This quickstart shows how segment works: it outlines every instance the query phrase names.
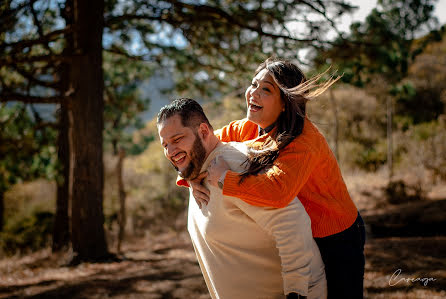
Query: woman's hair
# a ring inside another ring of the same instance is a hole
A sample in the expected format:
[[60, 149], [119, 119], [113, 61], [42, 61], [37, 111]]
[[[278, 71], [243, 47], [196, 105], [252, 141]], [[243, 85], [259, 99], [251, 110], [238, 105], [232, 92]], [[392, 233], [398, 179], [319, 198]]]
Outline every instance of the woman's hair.
[[284, 104], [284, 111], [280, 113], [276, 121], [274, 132], [259, 148], [252, 148], [247, 158], [248, 167], [246, 171], [241, 174], [240, 183], [249, 175], [257, 174], [261, 171], [271, 166], [279, 154], [280, 150], [285, 147], [301, 134], [303, 130], [306, 111], [306, 102], [320, 95], [340, 78], [331, 76], [328, 80], [323, 83], [318, 83], [322, 76], [326, 74], [328, 70], [307, 80], [305, 76], [298, 66], [291, 62], [282, 59], [269, 58], [258, 66], [255, 72], [255, 76], [265, 68], [279, 87], [281, 99]]

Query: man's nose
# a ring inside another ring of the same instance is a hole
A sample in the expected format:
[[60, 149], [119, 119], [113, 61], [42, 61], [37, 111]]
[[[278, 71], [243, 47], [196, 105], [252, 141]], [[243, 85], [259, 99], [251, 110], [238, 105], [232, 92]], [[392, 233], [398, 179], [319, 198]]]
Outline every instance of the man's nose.
[[174, 155], [176, 148], [177, 147], [173, 144], [170, 144], [166, 146], [166, 148], [167, 156], [170, 157]]

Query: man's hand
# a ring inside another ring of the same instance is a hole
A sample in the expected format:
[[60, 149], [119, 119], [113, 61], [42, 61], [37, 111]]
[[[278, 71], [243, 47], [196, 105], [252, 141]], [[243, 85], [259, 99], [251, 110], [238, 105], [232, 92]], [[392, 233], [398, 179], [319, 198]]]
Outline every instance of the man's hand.
[[207, 176], [209, 172], [202, 172], [198, 177], [193, 180], [189, 180], [188, 182], [192, 191], [192, 193], [200, 209], [201, 209], [202, 205], [207, 205], [210, 199], [210, 192], [203, 184], [204, 180]]

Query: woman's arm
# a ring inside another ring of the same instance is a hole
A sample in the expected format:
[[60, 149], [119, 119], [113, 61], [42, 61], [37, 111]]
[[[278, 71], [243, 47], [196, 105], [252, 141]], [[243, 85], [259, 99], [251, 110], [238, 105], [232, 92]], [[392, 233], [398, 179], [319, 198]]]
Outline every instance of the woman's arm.
[[[273, 166], [264, 173], [256, 175], [248, 175], [240, 185], [240, 174], [229, 170], [225, 177], [223, 187], [223, 194], [229, 196], [237, 197], [250, 204], [258, 206], [267, 206], [279, 208], [287, 206], [297, 195], [305, 184], [318, 163], [319, 155], [313, 147], [298, 146], [293, 142], [281, 151]], [[226, 169], [220, 165], [225, 161], [217, 161], [219, 162], [208, 169], [208, 177], [213, 178], [218, 178]]]

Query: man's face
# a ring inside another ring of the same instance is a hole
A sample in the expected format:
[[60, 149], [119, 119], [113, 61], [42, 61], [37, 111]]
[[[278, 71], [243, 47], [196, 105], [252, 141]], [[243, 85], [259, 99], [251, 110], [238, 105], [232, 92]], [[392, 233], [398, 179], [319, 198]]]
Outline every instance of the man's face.
[[171, 162], [175, 169], [179, 172], [180, 176], [186, 179], [193, 179], [198, 176], [206, 156], [206, 151], [201, 140], [196, 132], [191, 128], [183, 126], [179, 115], [175, 115], [161, 122], [158, 126], [158, 132], [160, 137], [160, 141], [164, 149], [164, 153], [167, 159]]

